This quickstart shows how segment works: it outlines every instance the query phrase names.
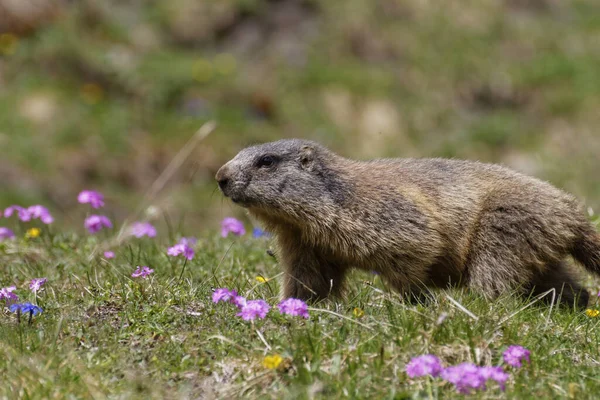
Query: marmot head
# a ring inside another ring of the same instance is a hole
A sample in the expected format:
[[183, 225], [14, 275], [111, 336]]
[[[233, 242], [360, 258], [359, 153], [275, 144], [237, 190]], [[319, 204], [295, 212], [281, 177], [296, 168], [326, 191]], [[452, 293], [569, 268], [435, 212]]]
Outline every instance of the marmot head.
[[269, 214], [287, 216], [292, 219], [313, 216], [321, 208], [343, 195], [339, 177], [332, 169], [335, 160], [341, 158], [315, 142], [296, 139], [287, 139], [246, 148], [241, 151], [231, 160], [219, 169], [216, 176], [221, 191], [234, 202], [253, 211]]

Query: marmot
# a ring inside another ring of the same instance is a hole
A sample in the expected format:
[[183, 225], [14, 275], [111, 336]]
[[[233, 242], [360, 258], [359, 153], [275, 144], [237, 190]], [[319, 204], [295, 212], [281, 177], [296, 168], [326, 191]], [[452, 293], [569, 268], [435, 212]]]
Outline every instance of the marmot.
[[287, 139], [246, 148], [218, 170], [216, 179], [223, 194], [245, 208], [276, 236], [285, 273], [283, 295], [310, 301], [341, 293], [346, 272], [353, 267], [378, 273], [393, 287], [402, 293], [417, 292], [424, 287], [442, 287], [450, 285], [465, 285], [491, 299], [507, 291], [538, 294], [555, 287], [563, 302], [586, 307], [589, 297], [568, 267], [565, 258], [570, 254], [590, 271], [600, 275], [600, 236], [581, 210], [575, 198], [545, 182], [498, 165], [451, 159], [386, 159], [359, 161], [343, 158], [315, 142], [296, 139]]

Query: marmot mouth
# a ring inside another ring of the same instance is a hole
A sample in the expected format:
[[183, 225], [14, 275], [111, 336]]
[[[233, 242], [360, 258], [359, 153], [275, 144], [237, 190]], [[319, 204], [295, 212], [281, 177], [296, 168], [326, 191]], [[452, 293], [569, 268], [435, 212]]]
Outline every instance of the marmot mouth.
[[231, 190], [227, 189], [221, 189], [222, 194], [233, 202], [239, 205], [243, 205], [245, 202], [245, 200], [242, 195], [241, 195], [237, 193], [231, 193]]
[[232, 195], [234, 196], [230, 196], [230, 199], [236, 204], [243, 207], [246, 207], [250, 205], [250, 202], [245, 198], [241, 196], [237, 195]]

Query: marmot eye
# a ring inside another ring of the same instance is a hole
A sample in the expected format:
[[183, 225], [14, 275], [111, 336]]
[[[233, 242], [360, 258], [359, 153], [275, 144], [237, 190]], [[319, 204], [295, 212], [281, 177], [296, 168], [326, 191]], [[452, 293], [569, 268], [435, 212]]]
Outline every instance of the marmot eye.
[[264, 155], [266, 156], [263, 156], [258, 160], [257, 165], [259, 168], [262, 167], [268, 167], [272, 166], [275, 162], [275, 158], [274, 157], [269, 155]]

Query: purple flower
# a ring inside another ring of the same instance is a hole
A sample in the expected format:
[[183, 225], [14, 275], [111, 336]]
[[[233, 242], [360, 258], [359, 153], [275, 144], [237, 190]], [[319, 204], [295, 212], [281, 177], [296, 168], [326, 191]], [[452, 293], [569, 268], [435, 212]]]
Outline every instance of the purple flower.
[[17, 288], [14, 286], [10, 286], [12, 287], [7, 287], [0, 289], [0, 299], [4, 299], [14, 301], [18, 300], [18, 296], [16, 294], [12, 293]]
[[462, 394], [470, 394], [472, 389], [485, 389], [486, 379], [481, 375], [479, 366], [469, 363], [464, 363], [456, 366], [448, 367], [441, 371], [441, 377], [445, 380], [455, 385], [458, 392]]
[[15, 312], [19, 311], [23, 314], [30, 313], [33, 315], [37, 315], [43, 311], [39, 306], [26, 302], [27, 303], [18, 304], [14, 304], [10, 305], [9, 309], [11, 312]]
[[136, 270], [132, 273], [131, 277], [135, 278], [139, 277], [146, 278], [155, 271], [146, 266], [137, 266]]
[[181, 244], [191, 247], [194, 247], [197, 243], [197, 239], [194, 237], [182, 237], [179, 241], [178, 243]]
[[4, 216], [8, 218], [9, 217], [16, 211], [18, 213], [18, 217], [21, 221], [26, 222], [31, 220], [31, 216], [27, 209], [17, 205], [13, 205], [8, 207], [7, 207], [4, 212]]
[[241, 236], [245, 234], [245, 230], [244, 226], [242, 222], [232, 217], [229, 217], [224, 219], [221, 223], [221, 237], [227, 237], [230, 232], [237, 236]]
[[85, 228], [92, 234], [96, 233], [104, 227], [108, 228], [112, 228], [112, 224], [110, 220], [106, 216], [98, 215], [90, 215], [85, 219], [84, 224]]
[[504, 351], [503, 356], [504, 362], [511, 366], [516, 367], [521, 367], [521, 362], [524, 360], [530, 363], [530, 351], [525, 348], [521, 346], [515, 345], [511, 345]]
[[410, 362], [407, 364], [406, 369], [407, 375], [411, 378], [420, 377], [429, 375], [433, 377], [439, 376], [442, 371], [442, 367], [439, 358], [433, 355], [423, 355], [416, 357], [412, 358]]
[[105, 251], [103, 254], [106, 259], [111, 259], [115, 257], [115, 253], [112, 251]]
[[0, 227], [0, 241], [6, 240], [9, 239], [13, 239], [15, 236], [12, 230], [9, 229], [5, 227]]
[[486, 380], [492, 380], [496, 381], [499, 385], [502, 391], [506, 390], [505, 389], [505, 384], [509, 377], [509, 376], [502, 368], [503, 367], [497, 367], [480, 367], [480, 375]]
[[225, 302], [230, 302], [237, 296], [237, 292], [235, 290], [231, 290], [224, 288], [219, 288], [214, 291], [212, 296], [212, 300], [214, 303], [218, 303], [222, 301]]
[[47, 278], [34, 278], [30, 283], [29, 288], [36, 294], [47, 281]]
[[147, 222], [136, 222], [131, 225], [130, 230], [130, 234], [135, 237], [140, 238], [144, 236], [152, 237], [156, 237], [157, 232], [154, 226]]
[[280, 313], [295, 316], [300, 316], [305, 318], [309, 318], [308, 308], [307, 304], [303, 301], [298, 299], [293, 298], [289, 298], [279, 302], [278, 306]]
[[26, 222], [30, 221], [32, 219], [39, 219], [45, 224], [51, 224], [54, 220], [46, 207], [39, 205], [35, 205], [25, 208], [20, 206], [14, 205], [5, 209], [4, 214], [5, 217], [10, 217], [14, 212], [18, 212], [18, 217], [21, 221]]
[[270, 306], [263, 300], [249, 300], [242, 306], [240, 312], [236, 315], [241, 317], [246, 321], [253, 320], [257, 318], [265, 318], [266, 315], [270, 308]]
[[189, 259], [187, 260], [192, 260], [195, 254], [194, 250], [190, 247], [184, 244], [179, 243], [167, 249], [167, 253], [169, 256], [173, 256], [175, 257], [183, 254], [185, 258]]
[[247, 304], [247, 300], [246, 298], [242, 296], [237, 295], [232, 298], [231, 303], [238, 307], [240, 309], [241, 309]]
[[43, 206], [39, 205], [33, 205], [28, 208], [27, 211], [31, 217], [32, 218], [40, 219], [42, 223], [47, 224], [51, 224], [54, 220], [50, 213], [49, 213], [48, 209]]
[[91, 190], [84, 190], [79, 193], [77, 198], [79, 203], [82, 204], [89, 203], [92, 208], [96, 209], [100, 208], [104, 206], [104, 196], [99, 192]]

